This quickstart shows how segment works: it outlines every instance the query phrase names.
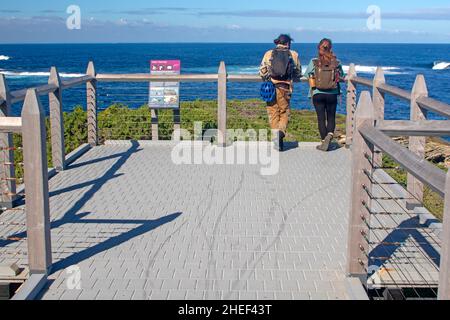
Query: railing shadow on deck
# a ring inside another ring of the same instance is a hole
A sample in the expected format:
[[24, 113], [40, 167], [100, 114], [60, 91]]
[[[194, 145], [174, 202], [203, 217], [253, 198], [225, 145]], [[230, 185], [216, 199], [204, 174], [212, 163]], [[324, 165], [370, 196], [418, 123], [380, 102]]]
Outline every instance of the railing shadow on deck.
[[[91, 214], [91, 212], [79, 213], [79, 211], [102, 187], [107, 182], [117, 177], [116, 172], [125, 164], [129, 157], [136, 153], [141, 151], [137, 142], [132, 142], [132, 146], [125, 152], [111, 156], [106, 158], [113, 159], [119, 157], [117, 161], [98, 179], [69, 187], [65, 189], [54, 191], [50, 193], [53, 196], [66, 192], [73, 191], [86, 186], [92, 185], [88, 191], [83, 193], [82, 197], [76, 201], [74, 205], [66, 211], [63, 217], [50, 223], [50, 228], [55, 229], [67, 224], [75, 224], [79, 223], [86, 224], [92, 223], [99, 224], [131, 224], [139, 226], [127, 232], [111, 238], [92, 247], [85, 249], [59, 261], [53, 264], [51, 269], [51, 273], [57, 272], [70, 266], [78, 263], [99, 253], [110, 249], [138, 236], [151, 231], [178, 218], [182, 213], [180, 212], [174, 213], [156, 220], [126, 220], [104, 219], [84, 219]], [[12, 243], [15, 241], [0, 241], [0, 246], [4, 246]], [[25, 232], [11, 236], [18, 238], [22, 238], [26, 236]], [[105, 158], [100, 158], [101, 160], [105, 160]]]

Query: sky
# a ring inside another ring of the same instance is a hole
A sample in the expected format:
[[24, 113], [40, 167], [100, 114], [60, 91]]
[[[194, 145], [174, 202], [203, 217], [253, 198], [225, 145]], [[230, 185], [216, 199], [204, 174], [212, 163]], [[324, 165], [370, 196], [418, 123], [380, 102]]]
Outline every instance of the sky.
[[[69, 0], [1, 0], [0, 5], [0, 43], [86, 43], [107, 42], [111, 43], [128, 42], [249, 42], [269, 43], [278, 33], [289, 33], [299, 42], [316, 42], [318, 38], [331, 37], [335, 42], [354, 43], [450, 43], [450, 2], [446, 0], [431, 0], [427, 1], [411, 0], [363, 0], [317, 1], [287, 0], [277, 1], [269, 0], [228, 0], [224, 1], [204, 0], [177, 1], [173, 0]], [[74, 11], [66, 12], [71, 5], [78, 6], [80, 15], [73, 15]]]

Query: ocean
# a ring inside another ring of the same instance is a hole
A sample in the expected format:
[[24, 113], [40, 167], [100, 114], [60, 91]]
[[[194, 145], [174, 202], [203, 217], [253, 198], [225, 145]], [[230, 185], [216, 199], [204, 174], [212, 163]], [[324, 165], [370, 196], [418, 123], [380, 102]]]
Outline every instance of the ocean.
[[[90, 60], [94, 61], [98, 73], [142, 73], [149, 72], [149, 61], [161, 59], [181, 59], [182, 73], [217, 73], [219, 62], [225, 60], [229, 74], [253, 74], [257, 72], [260, 61], [265, 51], [272, 48], [272, 44], [170, 44], [60, 44], [0, 45], [0, 72], [5, 74], [9, 86], [12, 90], [25, 88], [47, 83], [50, 66], [57, 66], [63, 78], [71, 78], [83, 75]], [[377, 66], [382, 66], [385, 70], [387, 82], [404, 89], [411, 90], [416, 74], [424, 74], [427, 82], [430, 96], [450, 104], [450, 45], [442, 44], [335, 44], [334, 50], [347, 71], [349, 63], [356, 63], [359, 76], [373, 78]], [[133, 107], [138, 107], [148, 102], [148, 84], [114, 83], [99, 83], [99, 103], [101, 110], [114, 103], [123, 103]], [[181, 101], [189, 101], [199, 99], [216, 99], [217, 87], [215, 83], [182, 83], [181, 88]], [[259, 98], [259, 84], [254, 83], [244, 84], [233, 83], [229, 85], [228, 99]], [[387, 96], [386, 119], [409, 119], [409, 103]], [[63, 97], [65, 111], [69, 111], [78, 105], [85, 105], [85, 86], [65, 91]], [[307, 84], [297, 84], [292, 104], [295, 109], [313, 109], [307, 96], [308, 90]], [[304, 68], [316, 54], [316, 44], [294, 44], [293, 49], [298, 51]], [[21, 104], [13, 105], [14, 116], [20, 114]], [[338, 111], [345, 114], [345, 94]], [[48, 113], [47, 99], [42, 97], [43, 106]], [[435, 115], [430, 115], [431, 118], [440, 119]]]

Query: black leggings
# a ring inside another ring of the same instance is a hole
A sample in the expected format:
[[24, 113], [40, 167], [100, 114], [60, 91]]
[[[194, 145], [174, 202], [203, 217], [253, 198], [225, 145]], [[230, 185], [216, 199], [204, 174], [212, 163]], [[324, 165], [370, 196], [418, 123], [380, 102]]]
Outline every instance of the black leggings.
[[334, 133], [336, 126], [336, 120], [337, 98], [337, 94], [316, 94], [313, 98], [313, 103], [315, 107], [318, 118], [318, 124], [320, 135], [323, 141], [329, 133]]

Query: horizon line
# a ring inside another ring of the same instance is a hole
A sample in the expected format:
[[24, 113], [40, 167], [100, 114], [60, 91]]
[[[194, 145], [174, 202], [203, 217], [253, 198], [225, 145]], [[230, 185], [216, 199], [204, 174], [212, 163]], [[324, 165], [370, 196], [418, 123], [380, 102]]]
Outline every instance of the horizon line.
[[[262, 44], [266, 45], [269, 44], [273, 45], [273, 42], [235, 42], [231, 41], [215, 42], [186, 41], [178, 42], [164, 42], [157, 41], [153, 42], [8, 42], [4, 43], [0, 42], [0, 45], [52, 45], [56, 44], [65, 45], [97, 44]], [[444, 42], [344, 42], [334, 41], [333, 44], [342, 44], [361, 45], [365, 44], [394, 45], [450, 45], [450, 43]], [[293, 42], [294, 45], [299, 44], [316, 44], [319, 42]]]

